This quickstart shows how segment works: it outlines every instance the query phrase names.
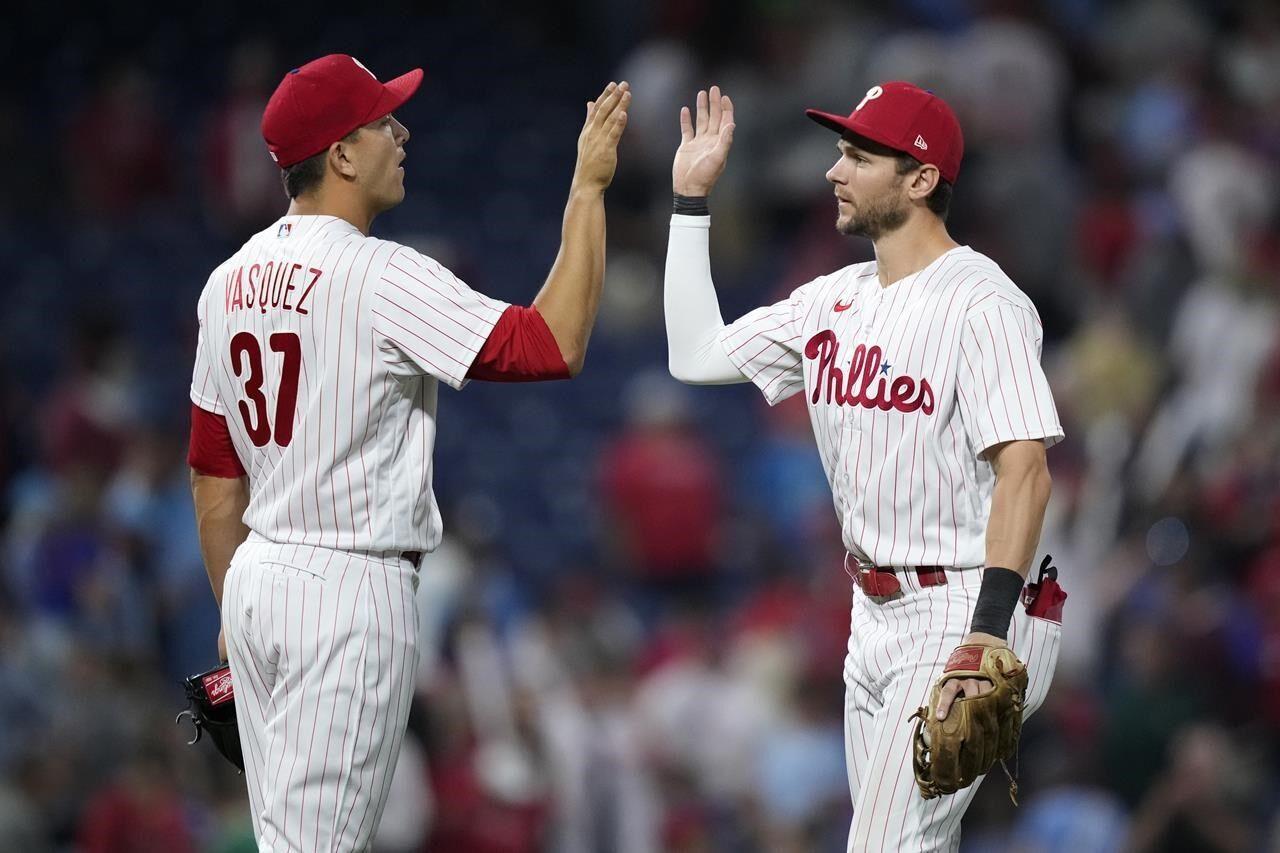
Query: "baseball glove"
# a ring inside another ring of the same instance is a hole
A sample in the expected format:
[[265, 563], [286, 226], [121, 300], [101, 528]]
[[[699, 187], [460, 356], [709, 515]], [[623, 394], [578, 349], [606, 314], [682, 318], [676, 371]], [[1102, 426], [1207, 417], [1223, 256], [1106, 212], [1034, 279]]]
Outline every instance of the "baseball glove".
[[[1017, 783], [1005, 762], [1016, 755], [1021, 728], [1028, 680], [1026, 667], [1009, 648], [976, 645], [964, 645], [956, 648], [948, 660], [942, 675], [932, 689], [927, 707], [921, 707], [909, 718], [916, 720], [913, 737], [913, 761], [917, 784], [925, 800], [953, 793], [972, 784], [999, 760], [1010, 782], [1010, 795], [1016, 805]], [[943, 686], [950, 680], [978, 678], [990, 681], [994, 689], [979, 696], [955, 698], [945, 720], [936, 719], [936, 710]]]
[[229, 665], [222, 664], [217, 667], [186, 679], [184, 685], [188, 701], [188, 708], [177, 715], [175, 722], [180, 722], [183, 717], [189, 717], [196, 730], [195, 736], [188, 744], [196, 744], [207, 730], [215, 747], [222, 755], [243, 773], [244, 765], [238, 732], [234, 699], [234, 690]]

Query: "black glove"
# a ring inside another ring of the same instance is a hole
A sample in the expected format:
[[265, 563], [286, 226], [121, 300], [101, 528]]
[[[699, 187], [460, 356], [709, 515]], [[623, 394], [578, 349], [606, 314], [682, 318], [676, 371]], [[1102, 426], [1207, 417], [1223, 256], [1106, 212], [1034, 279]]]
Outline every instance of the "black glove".
[[200, 740], [204, 732], [208, 732], [217, 750], [243, 773], [244, 766], [236, 719], [233, 685], [229, 665], [222, 664], [213, 669], [187, 678], [184, 685], [188, 701], [188, 708], [177, 716], [176, 723], [186, 716], [190, 718], [196, 729], [195, 737], [188, 744], [194, 744]]

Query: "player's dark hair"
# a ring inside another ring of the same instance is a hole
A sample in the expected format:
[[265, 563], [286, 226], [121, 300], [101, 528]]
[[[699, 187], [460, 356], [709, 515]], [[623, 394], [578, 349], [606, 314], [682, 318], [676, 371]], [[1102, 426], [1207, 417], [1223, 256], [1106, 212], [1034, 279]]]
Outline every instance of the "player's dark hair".
[[[311, 157], [283, 169], [281, 173], [281, 180], [288, 198], [293, 200], [319, 187], [325, 174], [325, 164], [328, 151], [327, 149]], [[340, 141], [346, 142], [354, 142], [360, 130], [358, 127]]]
[[[937, 184], [926, 200], [927, 208], [945, 222], [947, 218], [953, 193], [953, 187], [952, 183], [940, 177]], [[904, 175], [921, 166], [921, 162], [909, 154], [901, 152], [893, 152], [896, 162], [896, 170], [898, 175]]]

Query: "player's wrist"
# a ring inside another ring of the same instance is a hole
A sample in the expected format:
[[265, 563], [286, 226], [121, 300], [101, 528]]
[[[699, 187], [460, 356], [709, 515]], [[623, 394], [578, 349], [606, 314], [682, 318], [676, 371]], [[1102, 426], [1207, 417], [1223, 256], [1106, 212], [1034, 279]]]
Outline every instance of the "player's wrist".
[[705, 198], [709, 197], [714, 185], [709, 185], [705, 186], [687, 183], [673, 183], [673, 193], [681, 196]]
[[571, 183], [569, 195], [570, 201], [579, 200], [597, 200], [603, 196], [609, 185], [610, 181], [591, 178], [575, 175]]
[[1008, 629], [1024, 585], [1024, 576], [1013, 570], [996, 566], [989, 566], [983, 572], [980, 590], [970, 625], [970, 633], [988, 635], [1003, 641], [1007, 640]]
[[1007, 647], [1007, 639], [992, 634], [981, 632], [970, 632], [962, 641], [961, 645], [979, 645], [993, 647]]

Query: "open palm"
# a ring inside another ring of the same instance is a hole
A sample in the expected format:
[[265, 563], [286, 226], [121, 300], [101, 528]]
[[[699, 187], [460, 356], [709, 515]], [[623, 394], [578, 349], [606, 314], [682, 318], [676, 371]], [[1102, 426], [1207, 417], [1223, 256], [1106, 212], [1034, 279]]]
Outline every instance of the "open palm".
[[709, 95], [705, 89], [698, 92], [696, 104], [696, 116], [691, 117], [689, 107], [681, 107], [680, 119], [682, 140], [673, 162], [673, 188], [676, 193], [687, 196], [707, 196], [724, 170], [733, 138], [734, 124], [733, 104], [729, 97], [722, 94], [718, 86], [711, 86]]

